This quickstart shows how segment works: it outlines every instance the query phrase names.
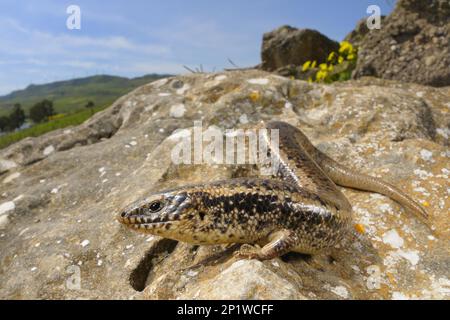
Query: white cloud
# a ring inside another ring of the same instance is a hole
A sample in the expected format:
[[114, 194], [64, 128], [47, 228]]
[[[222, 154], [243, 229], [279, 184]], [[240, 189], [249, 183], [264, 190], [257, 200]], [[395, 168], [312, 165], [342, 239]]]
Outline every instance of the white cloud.
[[[95, 35], [82, 25], [82, 30], [66, 30], [58, 33], [44, 29], [35, 29], [25, 20], [21, 21], [0, 16], [0, 67], [5, 74], [13, 72], [14, 76], [0, 77], [0, 91], [3, 95], [9, 90], [26, 87], [30, 83], [42, 83], [97, 74], [113, 74], [131, 77], [151, 73], [185, 73], [184, 64], [194, 68], [202, 62], [204, 70], [215, 70], [228, 64], [226, 58], [231, 58], [238, 64], [244, 66], [249, 65], [247, 61], [240, 61], [235, 58], [253, 50], [253, 46], [259, 46], [258, 39], [249, 40], [244, 33], [230, 31], [212, 20], [198, 20], [187, 18], [146, 30], [134, 21], [130, 21], [123, 17], [107, 15], [95, 16], [95, 11], [85, 11], [85, 18], [105, 26], [113, 24], [116, 31], [100, 35]], [[128, 32], [133, 31], [131, 37], [121, 33], [117, 26]], [[211, 65], [216, 62], [220, 65]], [[52, 18], [56, 17], [56, 12]]]
[[[12, 52], [23, 55], [36, 55], [41, 53], [50, 54], [57, 54], [72, 53], [74, 48], [82, 49], [99, 50], [121, 50], [133, 52], [140, 54], [148, 54], [158, 56], [162, 56], [170, 54], [171, 50], [168, 46], [156, 44], [150, 44], [144, 45], [138, 44], [122, 36], [95, 37], [89, 36], [83, 36], [64, 34], [58, 34], [58, 35], [26, 28], [17, 21], [13, 19], [7, 18], [0, 22], [0, 29], [6, 31], [11, 28], [22, 35], [15, 34], [13, 40], [20, 38], [25, 41], [9, 41], [8, 46], [4, 46], [5, 38], [0, 38], [0, 51], [8, 52]], [[39, 44], [39, 48], [32, 46]]]
[[183, 70], [180, 64], [166, 62], [171, 59], [172, 53], [170, 46], [157, 43], [139, 43], [132, 39], [119, 35], [96, 36], [81, 34], [77, 31], [68, 31], [58, 34], [34, 29], [11, 18], [3, 19], [0, 15], [0, 67], [4, 76], [0, 75], [0, 94], [6, 94], [10, 91], [23, 88], [32, 83], [38, 84], [72, 78], [89, 76], [95, 74], [116, 74], [124, 76], [139, 76], [145, 73], [166, 73], [179, 72]]

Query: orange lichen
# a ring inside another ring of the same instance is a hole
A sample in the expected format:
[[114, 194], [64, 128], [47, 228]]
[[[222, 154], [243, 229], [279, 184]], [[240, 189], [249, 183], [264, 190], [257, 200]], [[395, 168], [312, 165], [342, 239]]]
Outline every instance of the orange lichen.
[[396, 282], [394, 275], [388, 272], [386, 272], [387, 277], [389, 281], [392, 285], [396, 284], [397, 280]]
[[260, 95], [259, 92], [255, 91], [250, 93], [250, 97], [251, 101], [255, 102], [259, 100], [260, 99]]
[[360, 234], [364, 234], [365, 232], [365, 227], [361, 224], [355, 224], [354, 227], [356, 231]]

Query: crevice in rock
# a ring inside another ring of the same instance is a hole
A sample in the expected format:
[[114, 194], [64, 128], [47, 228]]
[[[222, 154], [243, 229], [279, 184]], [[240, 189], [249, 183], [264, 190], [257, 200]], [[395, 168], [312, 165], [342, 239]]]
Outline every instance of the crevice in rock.
[[413, 38], [418, 34], [419, 30], [415, 29], [411, 30], [409, 30], [405, 32], [399, 33], [392, 36], [398, 44], [401, 44], [407, 41], [409, 41]]
[[145, 289], [148, 276], [153, 267], [161, 261], [166, 256], [171, 254], [175, 249], [179, 241], [168, 239], [163, 239], [159, 241], [148, 250], [137, 266], [131, 273], [129, 278], [130, 284], [134, 290], [141, 292]]
[[423, 100], [422, 99], [421, 111], [420, 109], [419, 115], [419, 119], [424, 127], [429, 138], [434, 141], [436, 137], [436, 126], [430, 106]]
[[281, 258], [282, 261], [287, 263], [290, 262], [298, 260], [303, 260], [307, 262], [307, 261], [311, 260], [311, 255], [298, 253], [296, 252], [291, 252], [284, 254]]

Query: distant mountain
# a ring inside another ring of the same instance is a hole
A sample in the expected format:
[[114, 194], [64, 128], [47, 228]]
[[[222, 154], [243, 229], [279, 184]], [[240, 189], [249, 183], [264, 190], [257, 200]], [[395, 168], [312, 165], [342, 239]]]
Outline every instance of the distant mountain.
[[48, 99], [53, 101], [55, 111], [58, 113], [71, 113], [83, 108], [89, 100], [93, 101], [96, 106], [111, 104], [114, 100], [140, 86], [153, 81], [170, 76], [170, 75], [151, 74], [140, 77], [131, 79], [123, 77], [104, 75], [98, 75], [89, 77], [56, 82], [39, 85], [30, 85], [25, 89], [16, 91], [4, 96], [0, 96], [0, 115], [4, 115], [9, 113], [15, 103], [20, 103], [26, 112], [36, 103], [44, 99]]

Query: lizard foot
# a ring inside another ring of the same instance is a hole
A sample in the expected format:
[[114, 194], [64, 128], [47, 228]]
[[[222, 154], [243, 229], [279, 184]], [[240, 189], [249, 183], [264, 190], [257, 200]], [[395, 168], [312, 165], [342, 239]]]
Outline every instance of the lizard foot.
[[260, 254], [261, 249], [259, 247], [250, 245], [248, 244], [245, 244], [241, 245], [240, 249], [234, 253], [234, 256], [239, 259], [256, 259], [260, 260], [261, 259]]

